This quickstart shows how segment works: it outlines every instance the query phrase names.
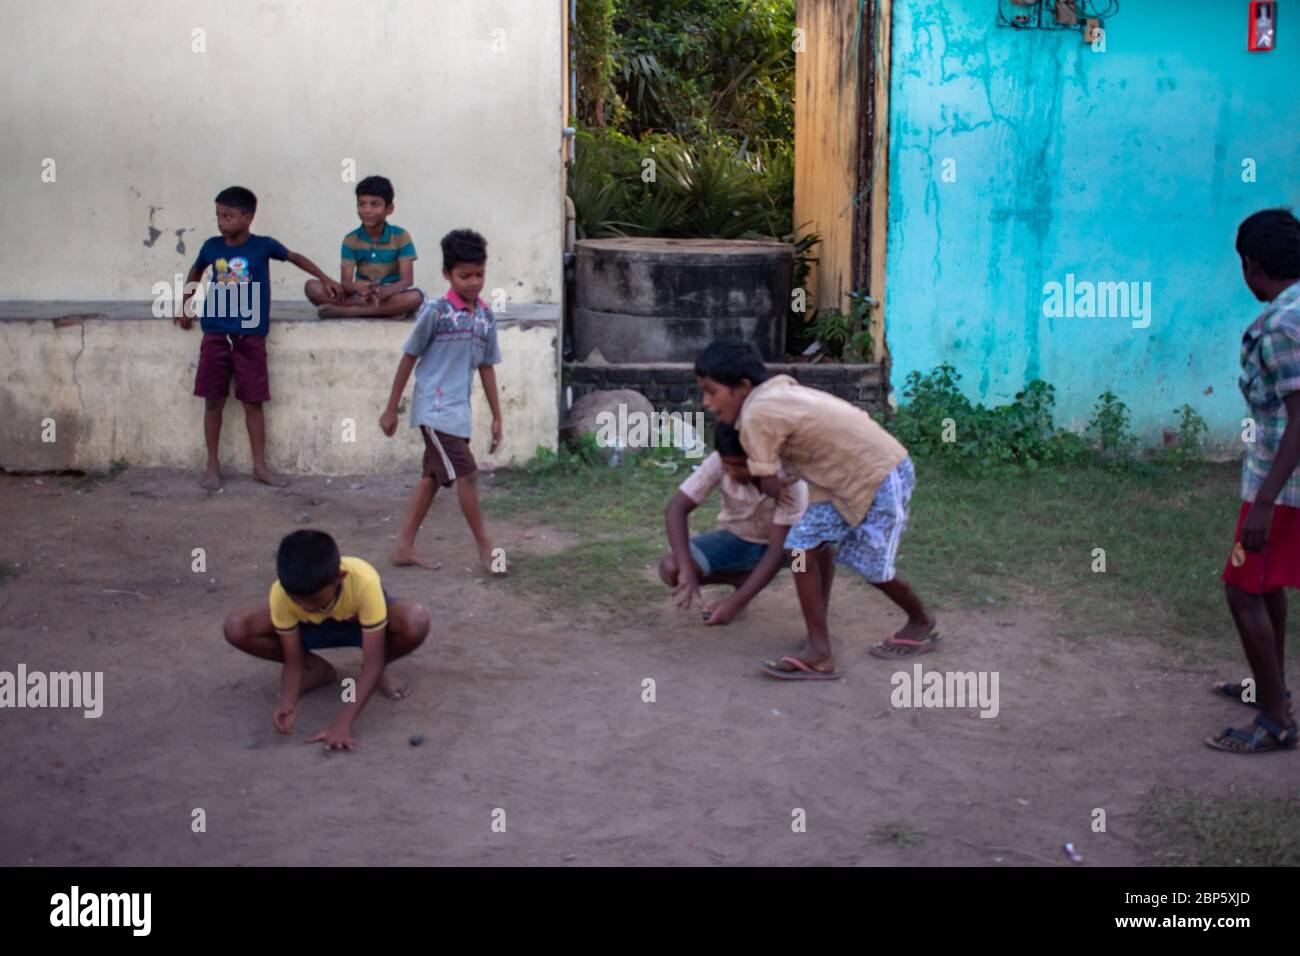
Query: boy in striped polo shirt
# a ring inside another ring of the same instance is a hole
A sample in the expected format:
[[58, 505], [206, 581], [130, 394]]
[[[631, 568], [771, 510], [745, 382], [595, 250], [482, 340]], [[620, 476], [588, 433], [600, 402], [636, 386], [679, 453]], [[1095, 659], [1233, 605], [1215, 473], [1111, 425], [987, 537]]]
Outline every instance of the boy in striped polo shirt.
[[318, 315], [322, 318], [406, 316], [423, 304], [423, 294], [414, 286], [413, 265], [417, 255], [408, 232], [387, 222], [394, 209], [394, 188], [389, 180], [381, 176], [369, 176], [356, 186], [357, 212], [362, 224], [343, 238], [341, 253], [341, 280], [347, 297], [341, 302], [331, 301], [322, 284], [314, 279], [305, 285], [306, 298], [318, 306]]
[[1286, 687], [1284, 661], [1287, 603], [1285, 588], [1300, 588], [1300, 399], [1300, 221], [1287, 209], [1268, 209], [1248, 217], [1239, 227], [1236, 245], [1245, 283], [1257, 300], [1267, 305], [1242, 335], [1240, 387], [1248, 406], [1254, 434], [1247, 433], [1235, 540], [1222, 575], [1227, 599], [1254, 682], [1219, 682], [1214, 691], [1255, 707], [1260, 711], [1251, 725], [1228, 729], [1205, 741], [1212, 748], [1246, 755], [1295, 748], [1300, 737]]

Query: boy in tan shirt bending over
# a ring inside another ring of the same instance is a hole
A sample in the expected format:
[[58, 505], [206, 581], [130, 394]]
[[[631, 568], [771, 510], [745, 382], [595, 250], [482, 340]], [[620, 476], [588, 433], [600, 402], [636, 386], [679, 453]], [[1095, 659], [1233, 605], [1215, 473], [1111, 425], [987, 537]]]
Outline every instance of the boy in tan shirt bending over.
[[811, 504], [786, 536], [785, 549], [806, 552], [806, 568], [794, 578], [807, 629], [805, 652], [762, 663], [764, 673], [779, 679], [833, 679], [835, 675], [827, 619], [834, 561], [852, 568], [907, 613], [909, 622], [891, 638], [869, 648], [874, 657], [907, 658], [936, 649], [941, 639], [933, 618], [909, 585], [895, 574], [894, 565], [916, 476], [906, 449], [864, 411], [828, 393], [799, 385], [790, 375], [769, 375], [756, 347], [733, 338], [716, 340], [701, 352], [694, 365], [705, 408], [723, 422], [737, 426], [747, 455], [749, 473], [760, 478], [762, 491], [773, 496], [779, 493], [781, 464], [809, 481]]

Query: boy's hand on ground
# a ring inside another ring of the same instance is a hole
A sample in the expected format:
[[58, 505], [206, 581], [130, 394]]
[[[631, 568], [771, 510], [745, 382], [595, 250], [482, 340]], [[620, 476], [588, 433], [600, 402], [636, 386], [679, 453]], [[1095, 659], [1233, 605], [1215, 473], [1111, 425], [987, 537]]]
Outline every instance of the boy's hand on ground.
[[354, 749], [356, 743], [350, 732], [350, 727], [335, 723], [323, 731], [319, 732], [306, 740], [305, 743], [324, 742], [326, 750], [345, 749], [349, 750]]
[[392, 437], [397, 427], [398, 421], [398, 417], [396, 412], [392, 410], [386, 410], [381, 416], [379, 421], [380, 427], [386, 436]]
[[1273, 512], [1273, 506], [1262, 504], [1258, 501], [1253, 504], [1242, 525], [1240, 539], [1243, 549], [1248, 552], [1258, 552], [1264, 549], [1268, 540]]
[[730, 598], [724, 598], [701, 610], [704, 621], [707, 626], [725, 626], [732, 622], [739, 610]]
[[692, 600], [697, 600], [702, 607], [704, 602], [697, 580], [693, 574], [684, 573], [679, 576], [678, 583], [674, 589], [674, 597], [678, 608], [689, 609], [692, 604]]
[[491, 428], [491, 442], [489, 451], [489, 455], [495, 452], [499, 446], [502, 438], [502, 419], [494, 417]]
[[295, 706], [285, 706], [281, 704], [278, 705], [273, 715], [273, 723], [277, 731], [284, 735], [288, 735], [292, 729], [295, 717], [296, 710]]

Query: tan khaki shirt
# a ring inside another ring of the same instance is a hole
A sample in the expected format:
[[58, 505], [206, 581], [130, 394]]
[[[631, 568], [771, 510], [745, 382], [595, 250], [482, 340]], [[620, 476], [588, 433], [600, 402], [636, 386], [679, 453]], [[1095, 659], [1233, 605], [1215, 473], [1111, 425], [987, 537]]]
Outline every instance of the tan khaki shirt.
[[810, 501], [829, 501], [849, 524], [856, 526], [862, 523], [882, 481], [908, 455], [906, 448], [861, 409], [827, 392], [799, 385], [790, 375], [778, 374], [754, 388], [743, 403], [737, 422], [752, 474], [760, 477], [778, 474], [783, 462], [787, 469], [810, 482]]
[[792, 526], [798, 522], [808, 504], [808, 490], [805, 482], [780, 473], [783, 486], [777, 500], [765, 495], [752, 482], [739, 483], [726, 473], [720, 455], [715, 451], [680, 485], [679, 490], [698, 505], [704, 502], [715, 487], [720, 488], [722, 503], [717, 519], [717, 526], [751, 543], [768, 544], [773, 524]]

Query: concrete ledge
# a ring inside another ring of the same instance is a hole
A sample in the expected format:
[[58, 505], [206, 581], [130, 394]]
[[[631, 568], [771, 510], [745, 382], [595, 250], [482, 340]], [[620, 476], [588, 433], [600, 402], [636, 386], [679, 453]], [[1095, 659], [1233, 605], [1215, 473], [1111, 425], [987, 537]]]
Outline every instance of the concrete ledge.
[[[566, 363], [563, 367], [564, 382], [572, 388], [574, 400], [591, 391], [628, 388], [640, 392], [658, 409], [694, 409], [699, 407], [699, 393], [693, 363], [620, 363], [602, 364]], [[775, 374], [789, 374], [802, 384], [828, 391], [868, 411], [878, 418], [886, 413], [882, 370], [879, 364], [846, 365], [840, 364], [766, 363], [767, 370]]]
[[[66, 323], [84, 320], [130, 320], [171, 322], [169, 318], [154, 316], [152, 303], [148, 301], [20, 301], [0, 301], [0, 322], [34, 322], [49, 321]], [[495, 313], [499, 327], [510, 325], [557, 324], [560, 319], [560, 306], [552, 304], [510, 304]], [[328, 323], [351, 321], [366, 323], [408, 322], [407, 318], [381, 318], [342, 320], [336, 319], [322, 320], [316, 314], [315, 306], [299, 301], [284, 303], [272, 301], [272, 323], [297, 322]]]
[[[148, 303], [96, 302], [0, 303], [0, 467], [11, 470], [104, 470], [117, 458], [139, 466], [201, 468], [204, 458], [202, 429], [203, 401], [192, 395], [200, 335], [197, 324], [187, 331], [152, 316]], [[411, 387], [407, 388], [400, 431], [390, 440], [377, 427], [410, 326], [409, 320], [319, 320], [306, 303], [276, 306], [268, 341], [271, 401], [266, 404], [269, 459], [273, 467], [297, 474], [390, 474], [418, 471], [424, 444], [405, 418]], [[498, 327], [503, 363], [496, 369], [504, 422], [502, 447], [489, 459], [490, 413], [476, 377], [472, 448], [487, 468], [531, 460], [538, 446], [555, 448], [559, 424], [558, 347], [560, 305], [509, 306]], [[232, 396], [226, 406], [222, 440], [222, 463], [235, 472], [251, 468], [242, 407]], [[354, 441], [344, 440], [348, 419], [355, 423]], [[55, 441], [42, 441], [52, 420]]]

